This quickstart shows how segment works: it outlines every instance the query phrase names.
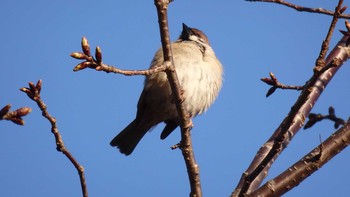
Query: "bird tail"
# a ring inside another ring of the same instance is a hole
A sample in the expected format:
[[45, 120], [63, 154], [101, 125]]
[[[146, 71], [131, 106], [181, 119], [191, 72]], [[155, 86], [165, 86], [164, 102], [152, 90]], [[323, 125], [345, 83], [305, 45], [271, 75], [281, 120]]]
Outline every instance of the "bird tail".
[[114, 137], [110, 143], [111, 146], [119, 148], [120, 152], [126, 155], [130, 155], [133, 151], [142, 138], [147, 132], [151, 127], [150, 126], [144, 127], [140, 127], [140, 122], [136, 119], [132, 122], [116, 136]]

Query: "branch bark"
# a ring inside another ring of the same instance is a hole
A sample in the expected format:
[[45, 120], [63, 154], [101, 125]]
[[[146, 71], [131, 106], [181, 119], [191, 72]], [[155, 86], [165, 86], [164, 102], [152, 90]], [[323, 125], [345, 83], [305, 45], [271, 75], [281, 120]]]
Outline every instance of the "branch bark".
[[[294, 4], [291, 3], [283, 0], [247, 0], [245, 1], [254, 2], [261, 2], [270, 3], [274, 3], [278, 4], [283, 5], [301, 12], [306, 12], [323, 14], [333, 16], [334, 14], [334, 12], [327, 10], [323, 8], [313, 8], [305, 7]], [[350, 19], [350, 15], [348, 14], [341, 14], [339, 17], [339, 18]]]
[[175, 104], [179, 115], [180, 120], [181, 134], [181, 149], [185, 162], [187, 169], [191, 190], [190, 195], [192, 197], [202, 197], [202, 192], [199, 173], [199, 167], [195, 160], [194, 155], [191, 138], [190, 130], [192, 123], [181, 101], [183, 100], [181, 92], [181, 88], [176, 72], [175, 68], [172, 54], [171, 43], [168, 29], [168, 24], [167, 11], [169, 4], [172, 1], [166, 0], [155, 0], [154, 2], [157, 9], [159, 26], [163, 52], [164, 56], [164, 60], [168, 68], [165, 71], [167, 75], [169, 83], [176, 100]]
[[[302, 92], [296, 102], [292, 107], [288, 115], [264, 145], [260, 148], [252, 162], [248, 168], [243, 174], [236, 188], [230, 196], [245, 196], [258, 188], [261, 183], [266, 176], [268, 171], [273, 163], [290, 142], [293, 137], [300, 129], [303, 125], [306, 118], [324, 89], [340, 67], [349, 57], [350, 48], [346, 44], [349, 38], [348, 36], [343, 36], [343, 37], [328, 56], [324, 64], [318, 64], [318, 63], [323, 61], [318, 61], [314, 69], [314, 74], [306, 83]], [[332, 24], [325, 40], [322, 45], [322, 49], [320, 54], [327, 50], [329, 39], [328, 39], [334, 29], [334, 23], [335, 19], [333, 19]], [[342, 0], [340, 0], [336, 9], [335, 13], [341, 13], [341, 9]], [[334, 18], [337, 18], [339, 14], [335, 14]]]
[[[260, 149], [246, 171], [242, 176], [240, 181], [232, 195], [237, 197], [240, 193], [243, 186], [248, 184], [250, 188], [246, 188], [247, 193], [256, 190], [266, 176], [268, 171], [272, 164], [283, 150], [289, 143], [293, 137], [303, 125], [306, 118], [324, 89], [344, 62], [350, 57], [350, 48], [346, 46], [346, 43], [349, 38], [348, 36], [344, 36], [338, 43], [326, 59], [326, 65], [332, 64], [333, 66], [317, 77], [318, 74], [314, 74], [306, 84], [306, 88], [305, 88], [292, 108], [288, 115], [270, 138]], [[248, 176], [255, 177], [254, 179]]]
[[72, 71], [79, 71], [88, 68], [94, 69], [98, 71], [102, 71], [109, 73], [123, 74], [128, 76], [135, 75], [150, 75], [159, 72], [165, 72], [173, 94], [176, 107], [179, 117], [181, 132], [181, 141], [178, 147], [181, 149], [183, 157], [185, 161], [191, 188], [190, 196], [197, 197], [202, 197], [202, 192], [199, 173], [199, 166], [195, 161], [192, 143], [190, 130], [192, 127], [192, 122], [185, 108], [182, 104], [183, 98], [182, 92], [176, 72], [173, 59], [168, 25], [167, 10], [171, 0], [155, 0], [154, 3], [157, 9], [159, 26], [164, 60], [163, 64], [158, 67], [145, 70], [124, 70], [102, 63], [102, 53], [100, 47], [96, 47], [95, 53], [95, 57], [92, 56], [89, 44], [85, 37], [82, 38], [81, 46], [83, 52], [75, 52], [71, 53], [71, 57], [81, 60], [86, 60], [78, 64]]
[[74, 52], [70, 54], [70, 56], [76, 59], [81, 60], [85, 60], [74, 67], [73, 71], [80, 71], [84, 69], [89, 68], [94, 69], [98, 71], [103, 71], [107, 73], [109, 73], [122, 74], [127, 76], [140, 75], [149, 75], [160, 72], [164, 72], [167, 68], [165, 64], [162, 65], [157, 67], [144, 70], [125, 70], [117, 68], [117, 67], [105, 64], [102, 61], [102, 53], [101, 48], [97, 46], [95, 50], [95, 57], [92, 56], [90, 46], [86, 37], [83, 37], [81, 42], [82, 50], [84, 52]]
[[249, 197], [258, 196], [270, 197], [277, 196], [281, 196], [287, 192], [295, 187], [312, 174], [347, 147], [350, 143], [350, 122], [348, 119], [347, 123], [328, 138], [297, 162], [291, 166], [281, 174], [269, 181], [255, 191], [248, 195]]

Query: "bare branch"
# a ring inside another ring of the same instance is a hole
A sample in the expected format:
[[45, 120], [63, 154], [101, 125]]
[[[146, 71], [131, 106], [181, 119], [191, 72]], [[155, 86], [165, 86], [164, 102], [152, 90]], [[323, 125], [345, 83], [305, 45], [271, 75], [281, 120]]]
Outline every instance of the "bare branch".
[[[245, 1], [254, 2], [259, 2], [274, 3], [286, 6], [290, 8], [292, 8], [298, 11], [302, 12], [306, 12], [323, 14], [333, 16], [335, 12], [321, 8], [310, 8], [297, 5], [290, 3], [286, 1], [280, 0], [247, 0]], [[339, 16], [339, 18], [350, 19], [350, 15], [341, 13]]]
[[[269, 139], [260, 149], [245, 173], [241, 177], [240, 181], [235, 190], [231, 195], [234, 196], [243, 196], [257, 189], [265, 177], [272, 164], [303, 125], [306, 118], [324, 89], [340, 67], [349, 57], [350, 53], [350, 49], [346, 44], [349, 38], [348, 36], [343, 36], [343, 37], [328, 56], [325, 62], [325, 67], [329, 67], [326, 69], [322, 69], [322, 72], [315, 72], [306, 84], [298, 99], [291, 109], [287, 116]], [[339, 12], [340, 6], [338, 6], [336, 12]]]
[[325, 68], [325, 58], [326, 54], [328, 51], [329, 47], [329, 43], [331, 39], [335, 27], [339, 17], [341, 14], [341, 13], [345, 11], [346, 7], [341, 8], [343, 1], [344, 0], [339, 0], [338, 4], [335, 10], [332, 21], [325, 39], [322, 43], [321, 50], [315, 64], [314, 72], [323, 72], [323, 70], [321, 69]]
[[350, 121], [348, 120], [346, 124], [341, 128], [333, 134], [325, 141], [319, 145], [301, 159], [279, 175], [266, 183], [261, 187], [247, 196], [257, 196], [257, 195], [266, 197], [281, 196], [298, 185], [299, 184], [313, 173], [319, 169], [336, 155], [346, 148], [350, 143]]
[[167, 11], [169, 4], [172, 1], [166, 0], [155, 0], [154, 2], [157, 9], [159, 26], [163, 52], [164, 60], [169, 66], [166, 72], [172, 92], [176, 99], [175, 103], [180, 118], [181, 134], [181, 149], [183, 156], [186, 165], [191, 188], [190, 196], [195, 197], [201, 197], [202, 193], [199, 172], [199, 167], [195, 160], [194, 155], [191, 138], [190, 129], [192, 126], [192, 122], [182, 103], [183, 98], [181, 89], [175, 69], [173, 60], [172, 53], [170, 38], [168, 29], [168, 24]]
[[18, 109], [14, 111], [10, 111], [11, 105], [12, 104], [8, 104], [0, 110], [0, 120], [7, 120], [11, 121], [16, 124], [20, 125], [24, 125], [25, 123], [22, 117], [27, 115], [28, 114], [32, 111], [32, 109], [28, 107], [23, 107]]
[[51, 131], [54, 135], [56, 143], [56, 150], [63, 153], [70, 161], [74, 166], [77, 170], [79, 174], [82, 191], [84, 197], [88, 197], [88, 193], [85, 179], [84, 170], [84, 169], [73, 156], [64, 145], [61, 134], [60, 134], [56, 123], [56, 119], [49, 114], [47, 110], [47, 108], [45, 104], [41, 99], [40, 93], [42, 85], [42, 80], [39, 80], [35, 86], [33, 82], [29, 82], [29, 88], [25, 87], [21, 88], [20, 90], [26, 93], [29, 98], [36, 102], [38, 106], [42, 112], [43, 117], [44, 117], [50, 122], [51, 126]]
[[94, 69], [98, 71], [103, 71], [107, 73], [111, 73], [122, 74], [127, 76], [138, 75], [150, 75], [156, 73], [165, 71], [168, 67], [164, 64], [160, 66], [154, 68], [143, 70], [124, 70], [116, 68], [116, 67], [105, 64], [102, 61], [102, 53], [100, 47], [97, 46], [95, 52], [95, 57], [92, 56], [90, 52], [90, 47], [87, 38], [83, 37], [81, 42], [83, 53], [81, 52], [74, 52], [70, 54], [70, 56], [76, 59], [82, 60], [86, 60], [85, 61], [78, 64], [73, 70], [74, 71], [79, 71], [88, 68]]

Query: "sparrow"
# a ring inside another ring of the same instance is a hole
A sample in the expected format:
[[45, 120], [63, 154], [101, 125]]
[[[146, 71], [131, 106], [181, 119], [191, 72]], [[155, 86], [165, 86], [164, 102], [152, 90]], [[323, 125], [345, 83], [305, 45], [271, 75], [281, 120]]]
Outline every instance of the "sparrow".
[[[181, 34], [177, 40], [171, 44], [175, 68], [182, 90], [184, 98], [183, 104], [191, 118], [203, 113], [211, 106], [217, 97], [222, 86], [223, 70], [222, 66], [209, 43], [207, 36], [201, 31], [195, 28], [191, 28], [183, 23], [183, 28]], [[165, 139], [169, 134], [179, 126], [179, 117], [174, 103], [171, 89], [165, 72], [161, 72], [146, 76], [143, 90], [138, 101], [136, 118], [116, 136], [111, 140], [110, 145], [118, 148], [120, 152], [126, 155], [130, 155], [143, 137], [150, 129], [162, 122], [166, 124], [160, 136], [161, 139]], [[151, 63], [150, 68], [160, 66], [164, 63], [162, 47], [156, 53]]]

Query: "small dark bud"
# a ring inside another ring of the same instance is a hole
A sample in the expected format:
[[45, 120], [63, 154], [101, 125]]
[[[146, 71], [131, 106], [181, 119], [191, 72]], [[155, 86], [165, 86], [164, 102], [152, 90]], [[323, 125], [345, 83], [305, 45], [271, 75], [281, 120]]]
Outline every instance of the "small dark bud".
[[42, 86], [42, 80], [41, 79], [39, 80], [38, 81], [36, 85], [36, 88], [38, 92], [39, 93], [40, 93]]
[[15, 117], [10, 119], [10, 120], [16, 124], [20, 125], [24, 125], [24, 120], [20, 118]]
[[34, 91], [36, 90], [36, 87], [33, 82], [30, 82], [28, 83], [31, 90]]
[[342, 7], [339, 11], [341, 15], [343, 12], [344, 14], [344, 12], [347, 8], [347, 6]]
[[329, 115], [331, 116], [335, 116], [335, 111], [333, 107], [331, 105], [329, 108]]
[[341, 125], [340, 124], [339, 121], [335, 122], [334, 127], [335, 129], [339, 129], [337, 128]]
[[97, 46], [95, 51], [95, 55], [97, 63], [99, 63], [99, 65], [102, 61], [102, 54], [101, 50], [99, 46]]
[[11, 107], [11, 104], [9, 104], [5, 106], [0, 110], [0, 117], [1, 117], [8, 113]]
[[310, 113], [308, 117], [310, 119], [314, 119], [317, 115], [318, 114]]
[[261, 82], [262, 81], [269, 85], [275, 85], [275, 82], [270, 78], [261, 78]]
[[349, 36], [350, 34], [348, 31], [343, 30], [339, 30], [340, 32], [341, 33], [345, 36]]
[[275, 87], [271, 87], [268, 91], [266, 95], [266, 97], [268, 97], [272, 94], [274, 93], [277, 88]]

